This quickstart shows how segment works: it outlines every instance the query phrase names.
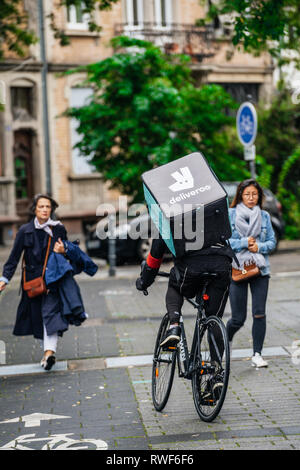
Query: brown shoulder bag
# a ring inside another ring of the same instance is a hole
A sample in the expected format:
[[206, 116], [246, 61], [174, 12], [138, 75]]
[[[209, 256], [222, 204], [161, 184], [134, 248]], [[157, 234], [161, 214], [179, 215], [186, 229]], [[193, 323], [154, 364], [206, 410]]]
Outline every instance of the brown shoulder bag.
[[260, 270], [256, 264], [252, 263], [253, 264], [245, 265], [243, 270], [236, 269], [232, 267], [232, 280], [236, 282], [240, 282], [246, 280], [250, 279], [249, 278], [258, 276], [260, 274]]
[[24, 255], [23, 258], [23, 288], [27, 293], [28, 297], [33, 298], [41, 295], [46, 293], [47, 291], [46, 282], [45, 284], [44, 277], [48, 259], [51, 241], [51, 236], [49, 236], [48, 244], [47, 249], [46, 255], [43, 267], [42, 276], [36, 278], [29, 281], [26, 281], [25, 269], [25, 264]]

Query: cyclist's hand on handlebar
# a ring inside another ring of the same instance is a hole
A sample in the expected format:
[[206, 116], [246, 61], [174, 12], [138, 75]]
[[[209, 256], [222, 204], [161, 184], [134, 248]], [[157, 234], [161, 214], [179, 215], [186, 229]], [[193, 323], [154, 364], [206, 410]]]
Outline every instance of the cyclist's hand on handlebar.
[[136, 286], [137, 290], [143, 291], [144, 295], [148, 295], [148, 292], [146, 286], [145, 286], [141, 277], [137, 278], [136, 282]]

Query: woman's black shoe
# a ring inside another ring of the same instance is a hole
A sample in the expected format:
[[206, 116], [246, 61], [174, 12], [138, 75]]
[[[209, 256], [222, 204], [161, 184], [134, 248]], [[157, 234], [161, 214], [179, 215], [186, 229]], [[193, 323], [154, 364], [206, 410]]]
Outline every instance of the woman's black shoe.
[[49, 371], [52, 368], [56, 361], [56, 359], [54, 355], [51, 355], [47, 357], [44, 361], [44, 366], [43, 366], [45, 370]]

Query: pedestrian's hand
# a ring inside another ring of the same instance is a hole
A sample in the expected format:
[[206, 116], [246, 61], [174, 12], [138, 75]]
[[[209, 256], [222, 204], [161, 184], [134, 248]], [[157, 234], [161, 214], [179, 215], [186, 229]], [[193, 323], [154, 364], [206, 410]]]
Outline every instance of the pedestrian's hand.
[[251, 237], [248, 238], [248, 246], [250, 246], [256, 243], [256, 239], [255, 238], [251, 236]]
[[254, 243], [254, 244], [248, 247], [248, 249], [249, 251], [254, 253], [258, 252], [258, 247], [257, 243]]
[[7, 284], [3, 281], [0, 281], [0, 292], [1, 292], [5, 289], [6, 285]]
[[55, 243], [53, 251], [56, 253], [59, 253], [64, 254], [65, 252], [64, 244], [63, 243], [60, 237], [56, 243]]

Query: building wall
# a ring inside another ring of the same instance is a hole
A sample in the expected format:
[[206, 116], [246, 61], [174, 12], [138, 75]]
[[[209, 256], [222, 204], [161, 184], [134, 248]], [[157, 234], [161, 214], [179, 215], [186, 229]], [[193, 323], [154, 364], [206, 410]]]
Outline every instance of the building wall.
[[[66, 8], [58, 8], [59, 0], [45, 0], [44, 5], [46, 52], [48, 67], [48, 75], [47, 80], [48, 94], [50, 147], [52, 195], [60, 204], [58, 213], [69, 229], [71, 235], [82, 238], [83, 221], [87, 222], [95, 218], [97, 206], [105, 201], [117, 205], [119, 193], [109, 189], [109, 183], [103, 183], [100, 174], [91, 172], [75, 174], [72, 160], [70, 119], [60, 115], [70, 106], [72, 87], [79, 85], [85, 76], [79, 73], [63, 76], [57, 74], [73, 67], [102, 60], [114, 53], [108, 41], [115, 35], [115, 26], [126, 21], [125, 13], [127, 0], [120, 0], [110, 11], [96, 12], [96, 20], [102, 27], [101, 34], [68, 27]], [[44, 135], [41, 66], [41, 49], [39, 43], [29, 47], [23, 61], [12, 53], [7, 54], [5, 61], [0, 63], [0, 80], [5, 84], [7, 99], [5, 111], [0, 114], [0, 134], [4, 167], [3, 173], [0, 177], [0, 226], [4, 228], [6, 240], [12, 239], [12, 229], [17, 220], [13, 147], [15, 130], [28, 129], [32, 131], [33, 192], [46, 192], [45, 139]], [[217, 40], [206, 44], [204, 48], [214, 48], [214, 55], [199, 61], [192, 60], [191, 67], [198, 83], [257, 84], [260, 88], [260, 98], [269, 101], [273, 87], [272, 79], [273, 67], [270, 57], [266, 54], [256, 57], [233, 50], [229, 40], [223, 38], [219, 31]], [[13, 83], [22, 83], [22, 80], [30, 82], [35, 89], [36, 103], [36, 115], [26, 120], [13, 118], [10, 100], [10, 88]], [[184, 29], [184, 25], [193, 25], [196, 19], [204, 17], [205, 10], [198, 0], [173, 0], [173, 11], [172, 22], [180, 24], [175, 27]], [[24, 0], [24, 6], [29, 15], [29, 28], [35, 30], [39, 37], [39, 13], [36, 0]], [[50, 21], [47, 17], [51, 12], [55, 12], [55, 20], [58, 27], [65, 29], [71, 44], [62, 48], [50, 27]], [[143, 3], [144, 21], [153, 23], [155, 0], [138, 0]]]

